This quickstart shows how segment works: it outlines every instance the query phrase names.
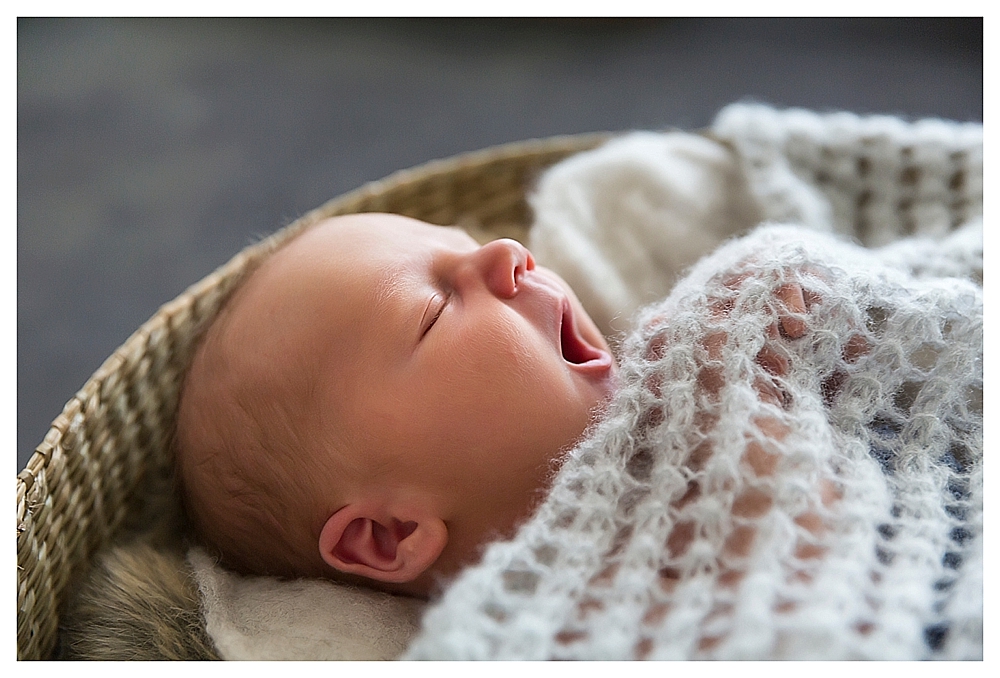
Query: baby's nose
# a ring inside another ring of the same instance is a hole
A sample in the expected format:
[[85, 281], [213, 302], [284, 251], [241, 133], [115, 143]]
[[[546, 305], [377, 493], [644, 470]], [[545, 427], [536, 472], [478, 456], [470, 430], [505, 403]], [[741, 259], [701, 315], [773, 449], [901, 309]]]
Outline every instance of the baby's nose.
[[517, 294], [519, 281], [526, 271], [534, 270], [535, 263], [531, 253], [522, 245], [514, 240], [505, 238], [489, 242], [473, 254], [473, 265], [493, 294], [502, 298], [511, 298]]

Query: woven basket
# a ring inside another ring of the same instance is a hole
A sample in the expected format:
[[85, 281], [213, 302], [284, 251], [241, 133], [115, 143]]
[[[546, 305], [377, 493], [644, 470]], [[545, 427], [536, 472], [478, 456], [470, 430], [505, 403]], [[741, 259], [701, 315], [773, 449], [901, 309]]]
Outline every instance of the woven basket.
[[443, 225], [461, 225], [482, 242], [498, 237], [525, 238], [530, 218], [524, 194], [540, 171], [568, 155], [597, 146], [609, 137], [604, 133], [519, 142], [436, 161], [396, 173], [326, 203], [265, 240], [251, 246], [160, 309], [106, 360], [67, 404], [17, 478], [17, 653], [19, 659], [50, 659], [57, 644], [58, 617], [73, 583], [85, 572], [94, 553], [114, 540], [138, 510], [149, 477], [169, 475], [171, 438], [180, 383], [199, 333], [246, 273], [278, 245], [321, 219], [340, 214], [364, 212], [392, 212]]

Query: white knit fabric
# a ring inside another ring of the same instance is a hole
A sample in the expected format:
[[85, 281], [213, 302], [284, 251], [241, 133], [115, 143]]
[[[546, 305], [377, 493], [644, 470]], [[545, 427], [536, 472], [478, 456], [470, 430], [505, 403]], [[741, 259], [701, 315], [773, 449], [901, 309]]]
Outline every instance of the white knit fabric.
[[793, 223], [846, 234], [873, 248], [910, 235], [942, 236], [965, 222], [983, 215], [983, 126], [978, 123], [962, 123], [933, 119], [909, 123], [892, 116], [860, 116], [846, 112], [822, 114], [800, 109], [779, 110], [763, 105], [734, 104], [719, 112], [710, 133], [733, 148], [765, 220]]
[[[621, 356], [623, 384], [603, 420], [568, 457], [545, 503], [513, 541], [492, 545], [481, 564], [465, 572], [424, 619], [423, 632], [405, 655], [411, 658], [520, 659], [815, 658], [861, 659], [974, 658], [982, 656], [982, 288], [967, 279], [914, 277], [907, 271], [884, 265], [877, 254], [794, 227], [772, 226], [726, 246], [695, 268], [666, 301], [644, 311]], [[788, 283], [800, 284], [812, 306], [804, 316], [806, 335], [792, 340], [769, 330], [783, 314], [779, 291]], [[941, 247], [961, 247], [959, 238]]]
[[[904, 123], [897, 120], [737, 106], [722, 111], [713, 132], [731, 146], [763, 216], [795, 221], [799, 226], [772, 225], [727, 245], [697, 265], [664, 301], [643, 310], [621, 350], [622, 386], [602, 419], [567, 457], [543, 505], [511, 541], [492, 544], [480, 564], [465, 571], [425, 616], [421, 633], [403, 657], [428, 659], [835, 658], [982, 658], [982, 218], [982, 126], [938, 122]], [[784, 294], [800, 286], [809, 307], [796, 333], [783, 332]], [[629, 257], [597, 253], [612, 271], [627, 271]], [[869, 245], [893, 244], [873, 251], [852, 245], [823, 231], [846, 233]], [[613, 234], [583, 235], [614, 248]], [[672, 271], [655, 284], [670, 288]], [[640, 205], [632, 213], [656, 215]]]

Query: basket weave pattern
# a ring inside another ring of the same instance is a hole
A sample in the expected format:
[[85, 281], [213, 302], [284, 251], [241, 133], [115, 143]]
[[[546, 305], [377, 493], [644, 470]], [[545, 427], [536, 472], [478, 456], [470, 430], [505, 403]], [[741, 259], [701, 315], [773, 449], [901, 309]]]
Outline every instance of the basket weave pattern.
[[48, 659], [56, 646], [60, 608], [75, 577], [85, 570], [93, 554], [111, 541], [136, 504], [136, 495], [147, 475], [167, 471], [171, 467], [170, 446], [179, 388], [198, 336], [242, 278], [274, 248], [316, 222], [334, 215], [363, 212], [392, 212], [443, 225], [458, 224], [482, 241], [502, 236], [524, 239], [530, 219], [524, 193], [541, 170], [569, 155], [598, 146], [608, 135], [590, 134], [508, 144], [404, 170], [328, 202], [260, 243], [254, 244], [164, 306], [113, 353], [67, 404], [17, 478], [17, 653], [19, 659]]

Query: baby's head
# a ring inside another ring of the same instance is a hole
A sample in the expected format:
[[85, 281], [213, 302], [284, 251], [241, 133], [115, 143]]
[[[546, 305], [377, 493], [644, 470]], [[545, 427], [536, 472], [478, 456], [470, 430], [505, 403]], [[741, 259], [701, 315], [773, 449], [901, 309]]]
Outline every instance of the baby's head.
[[614, 387], [616, 368], [607, 345], [567, 285], [553, 273], [536, 266], [529, 251], [511, 239], [480, 246], [460, 229], [438, 227], [395, 215], [367, 214], [333, 218], [314, 226], [274, 253], [242, 284], [207, 331], [186, 377], [178, 414], [177, 447], [179, 474], [189, 515], [201, 539], [241, 571], [292, 576], [334, 576], [338, 572], [379, 582], [384, 588], [426, 595], [437, 576], [450, 574], [474, 559], [484, 541], [507, 534], [530, 513], [555, 468], [554, 462], [581, 434]]

